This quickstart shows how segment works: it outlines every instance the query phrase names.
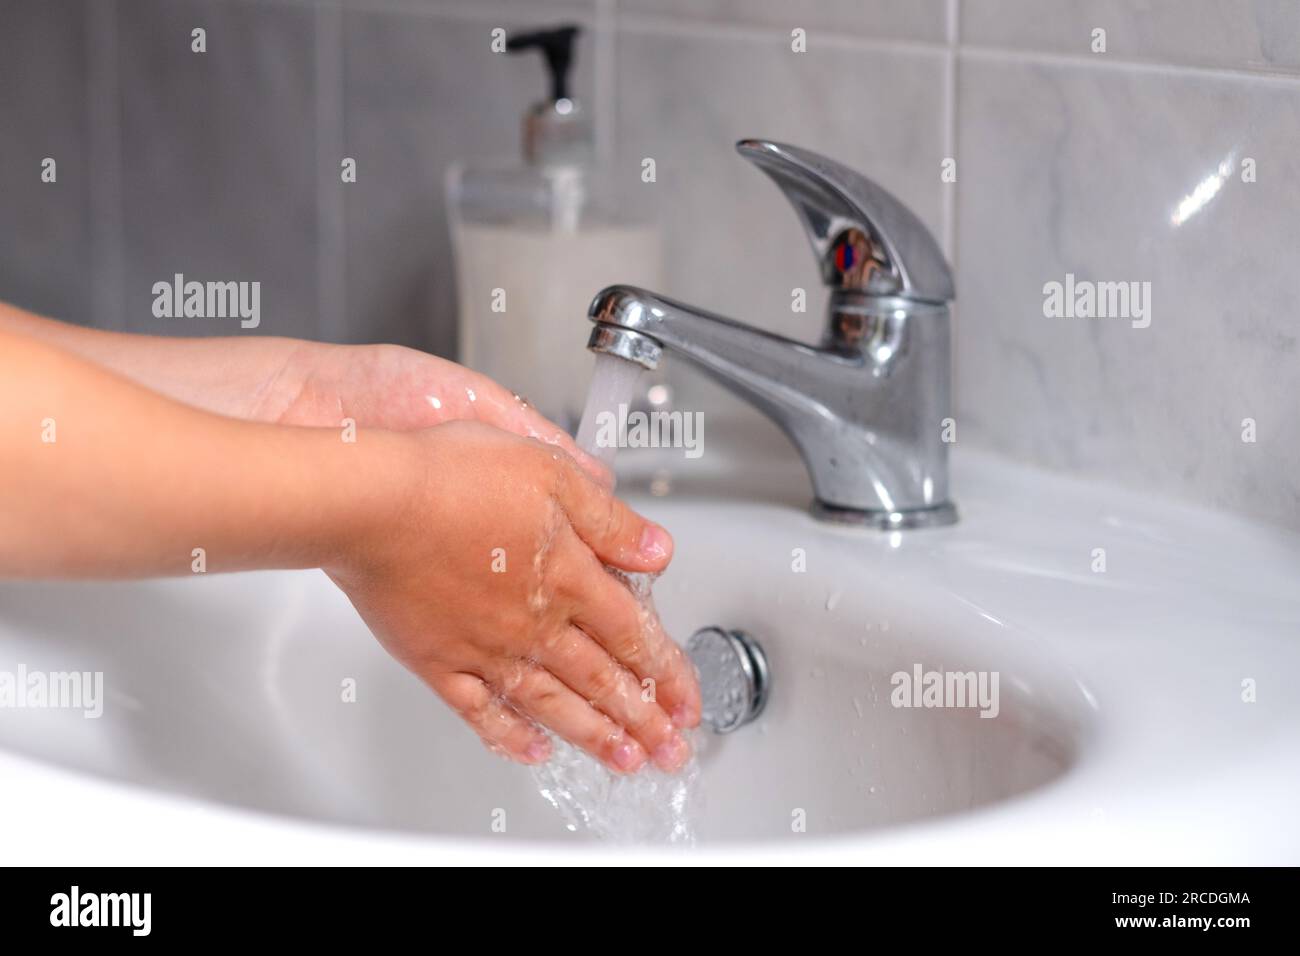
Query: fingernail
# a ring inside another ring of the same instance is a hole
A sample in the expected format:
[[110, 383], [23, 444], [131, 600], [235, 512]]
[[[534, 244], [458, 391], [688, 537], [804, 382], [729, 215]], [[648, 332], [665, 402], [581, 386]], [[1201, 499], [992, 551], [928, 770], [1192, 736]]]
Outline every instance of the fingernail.
[[642, 759], [641, 747], [633, 743], [626, 742], [621, 744], [615, 749], [612, 759], [616, 766], [621, 770], [630, 772], [636, 770], [641, 765]]
[[548, 757], [550, 752], [550, 746], [548, 741], [543, 738], [539, 738], [530, 743], [525, 752], [525, 756], [529, 761], [540, 762]]
[[680, 705], [673, 711], [672, 720], [675, 726], [683, 729], [695, 726], [698, 722], [698, 719], [691, 708], [686, 705]]
[[651, 560], [657, 560], [667, 555], [671, 546], [671, 537], [665, 529], [656, 524], [647, 522], [639, 544], [639, 550], [642, 557]]
[[690, 754], [689, 746], [681, 735], [675, 734], [670, 740], [660, 745], [654, 752], [654, 761], [659, 768], [666, 771], [676, 770], [687, 760]]

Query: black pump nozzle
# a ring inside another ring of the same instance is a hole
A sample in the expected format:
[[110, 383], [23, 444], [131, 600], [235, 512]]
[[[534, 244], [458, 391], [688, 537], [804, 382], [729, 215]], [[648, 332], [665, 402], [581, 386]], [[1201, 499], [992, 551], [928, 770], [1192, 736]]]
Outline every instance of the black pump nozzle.
[[574, 24], [551, 29], [531, 32], [509, 37], [506, 46], [507, 52], [514, 53], [539, 48], [545, 56], [551, 79], [551, 101], [568, 98], [568, 72], [572, 62], [574, 41], [581, 28]]

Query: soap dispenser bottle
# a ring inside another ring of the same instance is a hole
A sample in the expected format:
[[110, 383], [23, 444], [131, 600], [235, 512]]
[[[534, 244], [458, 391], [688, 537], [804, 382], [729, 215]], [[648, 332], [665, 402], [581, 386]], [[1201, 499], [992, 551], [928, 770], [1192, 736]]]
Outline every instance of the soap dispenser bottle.
[[571, 95], [569, 76], [580, 27], [567, 25], [511, 35], [506, 39], [508, 53], [541, 52], [549, 74], [548, 94], [529, 108], [523, 116], [520, 159], [452, 166], [447, 173], [447, 204], [459, 299], [459, 361], [507, 386], [555, 422], [573, 430], [581, 415], [594, 358], [584, 346], [589, 330], [586, 309], [597, 291], [615, 282], [631, 282], [653, 288], [662, 283], [661, 232], [644, 216], [633, 212], [635, 186], [641, 185], [634, 171], [624, 178], [629, 188], [619, 191], [609, 169], [596, 162], [592, 125], [580, 102]]

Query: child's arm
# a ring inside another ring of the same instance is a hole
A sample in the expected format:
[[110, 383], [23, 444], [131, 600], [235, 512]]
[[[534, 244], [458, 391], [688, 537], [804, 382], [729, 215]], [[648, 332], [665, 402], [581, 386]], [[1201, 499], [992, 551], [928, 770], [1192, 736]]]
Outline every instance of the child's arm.
[[349, 418], [361, 427], [410, 430], [458, 420], [476, 420], [560, 447], [605, 483], [611, 480], [603, 467], [577, 449], [569, 435], [492, 380], [458, 364], [411, 349], [389, 345], [340, 346], [271, 336], [239, 335], [209, 338], [164, 337], [95, 330], [40, 317], [0, 302], [0, 333], [9, 332], [44, 342], [87, 359], [162, 394], [199, 408], [247, 420], [338, 428]]
[[[11, 333], [0, 332], [0, 577], [118, 577], [190, 573], [199, 548], [207, 570], [321, 567], [344, 589], [386, 648], [449, 702], [486, 740], [522, 761], [542, 759], [546, 746], [533, 721], [547, 726], [620, 770], [637, 770], [648, 757], [664, 767], [677, 767], [689, 752], [674, 728], [698, 722], [698, 693], [688, 663], [654, 621], [645, 628], [634, 599], [601, 568], [604, 563], [635, 571], [659, 571], [669, 562], [671, 543], [666, 532], [628, 510], [560, 451], [480, 424], [452, 423], [420, 431], [359, 430], [351, 443], [341, 428], [310, 428], [239, 421], [172, 401], [69, 353]], [[641, 700], [641, 679], [656, 681], [658, 703]]]

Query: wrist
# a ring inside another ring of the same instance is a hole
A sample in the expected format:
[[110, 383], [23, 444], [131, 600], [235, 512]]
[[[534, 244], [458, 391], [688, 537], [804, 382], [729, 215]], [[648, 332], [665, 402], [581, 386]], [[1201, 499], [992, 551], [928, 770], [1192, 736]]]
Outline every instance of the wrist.
[[394, 540], [412, 523], [415, 506], [425, 494], [428, 471], [427, 440], [423, 434], [365, 429], [349, 434], [347, 429], [311, 429], [320, 447], [317, 458], [317, 485], [325, 499], [321, 507], [323, 519], [312, 562], [338, 580], [381, 568], [394, 550]]

